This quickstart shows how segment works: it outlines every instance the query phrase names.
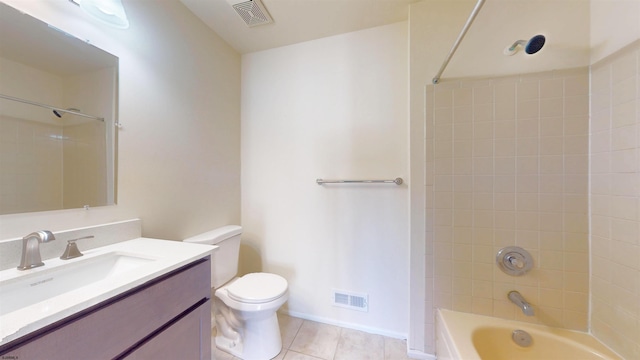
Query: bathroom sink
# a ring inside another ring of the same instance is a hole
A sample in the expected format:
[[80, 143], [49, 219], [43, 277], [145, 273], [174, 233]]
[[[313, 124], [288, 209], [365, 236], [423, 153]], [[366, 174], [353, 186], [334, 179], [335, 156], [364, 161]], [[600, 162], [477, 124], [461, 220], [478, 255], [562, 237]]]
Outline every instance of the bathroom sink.
[[58, 258], [44, 259], [45, 265], [37, 268], [21, 271], [14, 267], [0, 271], [0, 346], [96, 305], [100, 304], [138, 286], [142, 285], [172, 271], [211, 254], [216, 248], [209, 245], [191, 244], [181, 242], [144, 238], [138, 238], [84, 251], [84, 256], [68, 260]]
[[112, 278], [154, 261], [154, 259], [124, 253], [112, 252], [93, 257], [53, 267], [44, 267], [35, 273], [6, 280], [0, 280], [0, 316], [74, 290]]

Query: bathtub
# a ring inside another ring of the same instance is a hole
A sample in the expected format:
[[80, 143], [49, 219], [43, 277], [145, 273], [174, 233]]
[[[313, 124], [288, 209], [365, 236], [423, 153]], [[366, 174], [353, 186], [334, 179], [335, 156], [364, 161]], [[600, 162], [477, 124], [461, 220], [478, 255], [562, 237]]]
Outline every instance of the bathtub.
[[[437, 314], [436, 325], [436, 354], [438, 360], [553, 360], [557, 359], [568, 360], [623, 360], [593, 337], [586, 333], [521, 322], [506, 320], [485, 316], [439, 309]], [[531, 343], [528, 347], [518, 346], [512, 338], [513, 330], [523, 330], [530, 335]]]

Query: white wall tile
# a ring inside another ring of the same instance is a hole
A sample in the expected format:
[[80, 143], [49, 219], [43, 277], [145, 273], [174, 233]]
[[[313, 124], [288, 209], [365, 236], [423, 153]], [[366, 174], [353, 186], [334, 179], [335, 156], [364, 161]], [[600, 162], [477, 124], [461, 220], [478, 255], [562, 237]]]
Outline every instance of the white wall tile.
[[[453, 241], [455, 252], [468, 257], [469, 245], [472, 249], [471, 272], [454, 271], [453, 296], [449, 281], [435, 284], [434, 293], [443, 292], [442, 302], [457, 310], [520, 319], [512, 304], [505, 300], [507, 289], [519, 289], [534, 305], [552, 309], [536, 321], [585, 330], [587, 322], [586, 302], [588, 290], [588, 146], [588, 80], [586, 70], [582, 69], [583, 76], [575, 76], [575, 72], [555, 73], [553, 79], [540, 76], [518, 82], [516, 77], [495, 80], [493, 84], [494, 117], [488, 119], [484, 111], [478, 121], [473, 119], [473, 132], [469, 132], [464, 123], [453, 133], [452, 142], [440, 144], [447, 148], [440, 151], [437, 145], [435, 155], [444, 160], [448, 157], [454, 162], [453, 171], [461, 174], [453, 187], [434, 188], [445, 200], [453, 196], [452, 221], [440, 224], [434, 234], [436, 240]], [[514, 279], [496, 270], [494, 263], [495, 252], [502, 246], [516, 244], [527, 248], [536, 258], [536, 271], [522, 278]], [[600, 152], [609, 151], [609, 121], [602, 131]], [[436, 261], [436, 270], [449, 277], [451, 262]], [[610, 157], [602, 158], [602, 174], [610, 170]], [[450, 250], [438, 247], [434, 255], [446, 258]], [[541, 304], [540, 291], [550, 295]], [[473, 165], [470, 174], [467, 163], [471, 157]], [[452, 229], [453, 239], [448, 238], [447, 228]], [[462, 101], [467, 98], [467, 92], [460, 92]], [[469, 82], [474, 94], [480, 92]], [[473, 185], [463, 181], [473, 179]]]
[[[591, 314], [592, 330], [595, 335], [622, 355], [629, 358], [637, 357], [640, 352], [640, 337], [630, 338], [627, 334], [638, 333], [640, 295], [638, 288], [640, 281], [640, 272], [636, 271], [640, 265], [640, 171], [638, 125], [640, 117], [637, 107], [638, 57], [640, 43], [629, 49], [623, 50], [593, 67], [592, 72], [592, 124], [599, 129], [592, 134], [591, 159], [591, 228], [592, 290], [593, 303]], [[603, 121], [607, 113], [612, 114], [610, 122]], [[601, 101], [609, 97], [612, 101]]]

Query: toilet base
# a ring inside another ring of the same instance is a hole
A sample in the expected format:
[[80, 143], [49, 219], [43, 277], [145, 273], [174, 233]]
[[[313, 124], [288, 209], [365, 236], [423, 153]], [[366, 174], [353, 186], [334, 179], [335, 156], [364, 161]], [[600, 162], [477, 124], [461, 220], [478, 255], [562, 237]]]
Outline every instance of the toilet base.
[[216, 346], [221, 350], [224, 351], [244, 360], [268, 360], [277, 356], [282, 351], [282, 343], [280, 331], [276, 313], [272, 313], [272, 315], [261, 319], [253, 319], [244, 322], [244, 327], [240, 340], [233, 340], [226, 337], [219, 331], [215, 339]]
[[233, 341], [221, 335], [217, 335], [215, 338], [215, 345], [217, 348], [234, 356], [242, 359], [242, 353], [243, 347], [241, 341]]

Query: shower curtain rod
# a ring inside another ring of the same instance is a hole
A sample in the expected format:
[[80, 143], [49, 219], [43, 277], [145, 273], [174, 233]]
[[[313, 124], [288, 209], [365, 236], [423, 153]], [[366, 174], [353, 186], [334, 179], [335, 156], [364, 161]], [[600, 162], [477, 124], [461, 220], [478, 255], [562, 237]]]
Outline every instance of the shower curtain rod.
[[475, 18], [486, 0], [478, 0], [468, 19], [455, 42], [444, 61], [439, 71], [432, 80], [433, 84], [438, 84], [441, 76], [458, 47]]
[[31, 105], [33, 105], [57, 111], [71, 114], [104, 122], [104, 118], [85, 114], [83, 113], [71, 110], [68, 110], [52, 106], [23, 99], [2, 94], [0, 94], [0, 98], [4, 98], [5, 99], [19, 102]]

